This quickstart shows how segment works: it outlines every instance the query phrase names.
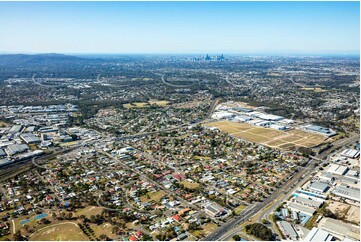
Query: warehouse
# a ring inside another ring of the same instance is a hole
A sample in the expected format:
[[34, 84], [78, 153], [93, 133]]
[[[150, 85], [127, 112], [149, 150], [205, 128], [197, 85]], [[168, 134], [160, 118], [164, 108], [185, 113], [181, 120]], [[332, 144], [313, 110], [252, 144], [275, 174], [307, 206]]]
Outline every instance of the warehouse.
[[252, 118], [248, 116], [240, 115], [239, 115], [235, 117], [234, 120], [240, 122], [247, 122], [251, 120], [252, 120]]
[[294, 228], [293, 227], [289, 222], [284, 221], [280, 221], [276, 223], [278, 224], [278, 225], [283, 234], [288, 238], [294, 241], [296, 241], [298, 237], [298, 235]]
[[18, 153], [20, 153], [28, 150], [30, 148], [25, 144], [13, 144], [6, 147], [5, 151], [9, 156], [14, 155]]
[[4, 150], [2, 149], [0, 149], [0, 157], [6, 156], [6, 154]]
[[276, 115], [269, 114], [265, 114], [261, 113], [257, 115], [258, 118], [269, 121], [278, 121], [284, 119], [284, 117]]
[[329, 188], [328, 184], [320, 182], [315, 182], [311, 184], [308, 188], [308, 189], [313, 191], [316, 192], [321, 193], [325, 193]]
[[229, 119], [235, 117], [236, 115], [232, 113], [224, 111], [219, 111], [221, 112], [217, 112], [212, 115], [212, 118], [215, 119]]
[[349, 169], [345, 166], [343, 166], [335, 164], [331, 164], [327, 171], [328, 172], [339, 175], [345, 175], [348, 170]]
[[345, 150], [341, 152], [341, 156], [347, 157], [350, 158], [357, 158], [360, 154], [360, 152], [354, 149], [345, 149]]
[[317, 209], [324, 203], [321, 201], [314, 200], [309, 198], [301, 197], [303, 196], [299, 196], [294, 199], [295, 202], [301, 204], [305, 206], [310, 207]]
[[308, 207], [301, 205], [298, 204], [293, 202], [291, 202], [288, 204], [288, 208], [292, 210], [293, 211], [294, 211], [305, 214], [306, 215], [312, 216], [315, 213], [316, 209], [309, 207]]
[[334, 178], [332, 174], [332, 173], [327, 172], [323, 172], [319, 177], [321, 181], [329, 183], [333, 182]]
[[335, 236], [339, 239], [342, 240], [345, 238], [349, 238], [354, 239], [358, 241], [360, 240], [360, 228], [357, 226], [350, 224], [342, 222], [342, 221], [330, 218], [323, 218], [319, 223], [319, 227]]
[[243, 112], [247, 113], [253, 111], [251, 109], [240, 107], [234, 107], [236, 108], [232, 108], [232, 110], [240, 112]]
[[326, 231], [315, 227], [312, 228], [312, 229], [307, 235], [304, 240], [307, 241], [332, 241], [334, 239], [333, 236]]
[[302, 127], [307, 131], [308, 131], [324, 135], [328, 137], [330, 137], [336, 135], [337, 133], [331, 129], [328, 128], [315, 125], [307, 125]]
[[12, 126], [12, 127], [9, 131], [9, 133], [13, 134], [17, 133], [21, 131], [22, 127], [21, 125], [16, 125]]
[[331, 193], [337, 196], [349, 199], [355, 201], [360, 201], [360, 189], [358, 188], [351, 187], [345, 184], [340, 184], [342, 185], [337, 186]]
[[20, 137], [24, 142], [28, 144], [39, 143], [41, 142], [41, 140], [33, 134], [31, 133], [24, 133], [20, 135]]

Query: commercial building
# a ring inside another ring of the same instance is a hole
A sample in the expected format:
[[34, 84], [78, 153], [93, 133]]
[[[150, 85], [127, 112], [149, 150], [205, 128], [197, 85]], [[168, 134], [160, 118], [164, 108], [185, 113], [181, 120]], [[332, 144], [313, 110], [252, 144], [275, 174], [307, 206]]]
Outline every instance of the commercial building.
[[331, 234], [324, 230], [317, 228], [314, 227], [307, 235], [304, 240], [305, 241], [332, 241], [334, 238]]
[[207, 214], [214, 217], [218, 217], [224, 215], [225, 213], [225, 212], [224, 208], [223, 208], [217, 204], [213, 203], [209, 203], [205, 205], [204, 209]]

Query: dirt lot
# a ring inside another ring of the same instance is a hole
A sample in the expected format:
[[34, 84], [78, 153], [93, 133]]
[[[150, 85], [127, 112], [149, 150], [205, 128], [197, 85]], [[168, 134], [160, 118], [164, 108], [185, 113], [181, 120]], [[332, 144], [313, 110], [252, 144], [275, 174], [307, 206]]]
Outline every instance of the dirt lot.
[[259, 127], [254, 126], [249, 124], [226, 121], [219, 121], [216, 122], [205, 124], [205, 126], [212, 127], [216, 127], [221, 130], [235, 137], [247, 140], [253, 142], [262, 144], [270, 147], [284, 149], [289, 149], [295, 147], [311, 147], [315, 146], [324, 142], [326, 138], [324, 136], [311, 133], [300, 130], [279, 131], [274, 129]]
[[351, 222], [355, 223], [360, 224], [360, 208], [358, 207], [347, 204], [341, 203], [336, 201], [332, 201], [328, 203], [328, 207], [327, 207], [332, 213], [341, 215], [341, 216], [345, 215], [345, 220]]

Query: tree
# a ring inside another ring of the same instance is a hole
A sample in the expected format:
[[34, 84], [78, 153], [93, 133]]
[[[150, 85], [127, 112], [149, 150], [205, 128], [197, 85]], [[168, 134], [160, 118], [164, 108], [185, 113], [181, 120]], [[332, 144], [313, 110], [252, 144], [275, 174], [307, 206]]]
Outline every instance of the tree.
[[20, 230], [16, 231], [16, 232], [13, 237], [14, 239], [14, 241], [24, 241], [25, 239], [21, 234]]
[[237, 233], [236, 235], [234, 235], [232, 236], [233, 240], [238, 241], [240, 241], [241, 238], [240, 237]]

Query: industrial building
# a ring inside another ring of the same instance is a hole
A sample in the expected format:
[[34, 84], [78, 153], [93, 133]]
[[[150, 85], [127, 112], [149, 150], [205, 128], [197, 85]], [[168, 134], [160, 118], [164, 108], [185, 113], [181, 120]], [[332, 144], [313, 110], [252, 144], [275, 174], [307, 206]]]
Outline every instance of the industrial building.
[[329, 185], [325, 183], [321, 182], [317, 182], [319, 181], [312, 183], [308, 188], [309, 190], [319, 193], [324, 193], [329, 189]]
[[342, 175], [346, 174], [347, 170], [348, 172], [348, 167], [335, 164], [331, 164], [327, 171], [328, 172], [338, 175]]
[[5, 150], [6, 153], [10, 156], [27, 151], [30, 148], [25, 144], [12, 144], [8, 146], [7, 146]]
[[24, 133], [20, 135], [20, 137], [24, 142], [28, 144], [39, 143], [41, 142], [41, 140], [33, 134], [31, 133]]
[[305, 206], [310, 207], [317, 209], [320, 208], [323, 203], [322, 201], [318, 201], [314, 199], [307, 198], [302, 196], [298, 196], [293, 200], [297, 203], [301, 204]]
[[22, 127], [21, 125], [16, 125], [12, 126], [12, 127], [9, 131], [9, 133], [13, 134], [17, 133], [21, 131]]
[[331, 129], [324, 127], [310, 124], [310, 125], [303, 126], [303, 130], [304, 128], [307, 132], [308, 131], [324, 135], [325, 136], [329, 137], [333, 136], [337, 134], [337, 132], [336, 132]]
[[343, 222], [342, 221], [330, 218], [323, 218], [319, 223], [319, 227], [328, 232], [332, 234], [339, 239], [342, 240], [346, 238], [354, 239], [355, 240], [360, 241], [360, 228], [357, 226]]
[[304, 206], [296, 203], [295, 202], [291, 202], [288, 204], [288, 208], [292, 210], [293, 211], [294, 211], [307, 215], [311, 216], [315, 213], [316, 209], [309, 207]]
[[283, 221], [278, 221], [277, 223], [279, 227], [283, 234], [284, 235], [289, 239], [296, 241], [298, 237], [298, 235], [294, 228], [293, 227], [289, 222]]
[[334, 238], [331, 234], [324, 230], [314, 227], [312, 229], [307, 235], [304, 240], [305, 241], [317, 241], [315, 242], [322, 241], [333, 241], [334, 239]]
[[360, 189], [358, 188], [351, 187], [345, 184], [340, 184], [342, 185], [337, 186], [331, 193], [337, 196], [356, 201], [360, 202]]
[[232, 113], [225, 111], [218, 111], [220, 112], [215, 112], [212, 116], [212, 118], [217, 119], [229, 119], [235, 117], [236, 115]]
[[332, 173], [327, 172], [323, 172], [319, 177], [321, 181], [329, 183], [333, 181], [334, 179], [334, 175], [333, 177]]
[[345, 157], [352, 158], [357, 158], [360, 154], [360, 152], [354, 149], [346, 149], [342, 151], [340, 155]]

